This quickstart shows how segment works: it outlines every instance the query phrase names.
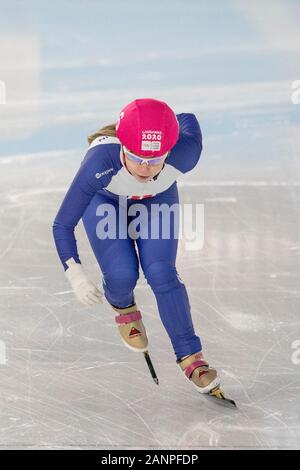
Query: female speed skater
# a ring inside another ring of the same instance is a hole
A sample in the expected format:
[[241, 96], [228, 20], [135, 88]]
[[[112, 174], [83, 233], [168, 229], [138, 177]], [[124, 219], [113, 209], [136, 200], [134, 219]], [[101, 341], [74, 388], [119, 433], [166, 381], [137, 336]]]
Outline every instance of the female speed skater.
[[[167, 104], [159, 100], [147, 98], [134, 100], [121, 111], [117, 123], [104, 127], [90, 136], [88, 150], [56, 216], [53, 226], [53, 233], [58, 254], [65, 270], [65, 274], [78, 300], [85, 305], [93, 305], [103, 301], [103, 294], [85, 274], [78, 254], [74, 230], [81, 217], [91, 246], [103, 276], [103, 291], [105, 298], [117, 315], [115, 319], [122, 341], [133, 351], [147, 352], [148, 340], [140, 311], [135, 301], [134, 291], [139, 275], [139, 265], [155, 296], [161, 320], [171, 341], [179, 367], [200, 393], [227, 401], [221, 391], [217, 371], [204, 360], [200, 338], [195, 334], [187, 291], [176, 270], [176, 259], [178, 240], [177, 232], [178, 226], [173, 217], [169, 219], [169, 232], [167, 237], [162, 233], [161, 214], [151, 210], [154, 205], [175, 206], [179, 204], [177, 181], [181, 175], [193, 170], [198, 163], [202, 149], [202, 137], [199, 124], [195, 116], [189, 113], [175, 114]], [[142, 217], [139, 224], [133, 225], [137, 202]], [[104, 230], [110, 222], [112, 230]]]

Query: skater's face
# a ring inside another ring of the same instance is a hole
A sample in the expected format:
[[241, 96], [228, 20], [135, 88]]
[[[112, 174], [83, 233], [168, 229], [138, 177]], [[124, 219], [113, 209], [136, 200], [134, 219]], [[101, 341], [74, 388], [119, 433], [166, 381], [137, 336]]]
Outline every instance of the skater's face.
[[[131, 174], [139, 181], [144, 183], [151, 180], [152, 178], [160, 172], [163, 167], [165, 160], [166, 156], [161, 159], [157, 159], [157, 163], [151, 165], [147, 165], [147, 162], [139, 163], [135, 162], [127, 156], [127, 152], [123, 150], [123, 157], [126, 167]], [[140, 157], [142, 158], [146, 160], [145, 157]]]

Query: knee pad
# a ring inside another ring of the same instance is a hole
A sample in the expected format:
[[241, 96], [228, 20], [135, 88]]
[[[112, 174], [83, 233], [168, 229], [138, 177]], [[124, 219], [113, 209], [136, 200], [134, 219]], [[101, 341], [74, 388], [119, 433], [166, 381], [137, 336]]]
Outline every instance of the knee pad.
[[173, 289], [182, 285], [182, 283], [178, 275], [176, 268], [168, 263], [164, 261], [159, 261], [150, 264], [144, 271], [145, 276], [149, 285], [155, 293], [162, 293], [167, 292]]
[[103, 280], [104, 289], [115, 293], [119, 296], [119, 295], [131, 293], [134, 289], [136, 285], [139, 275], [138, 271], [134, 269], [126, 267], [121, 268], [119, 266], [118, 269], [111, 271], [104, 275]]

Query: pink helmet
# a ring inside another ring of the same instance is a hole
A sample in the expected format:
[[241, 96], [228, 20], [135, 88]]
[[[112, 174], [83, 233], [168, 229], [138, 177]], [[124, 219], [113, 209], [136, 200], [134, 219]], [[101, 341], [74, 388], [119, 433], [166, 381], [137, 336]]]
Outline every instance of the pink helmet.
[[116, 134], [122, 144], [129, 150], [138, 155], [149, 157], [161, 156], [168, 152], [177, 142], [179, 134], [179, 125], [175, 114], [169, 106], [165, 102], [149, 98], [137, 99], [125, 106], [121, 112], [116, 127]]

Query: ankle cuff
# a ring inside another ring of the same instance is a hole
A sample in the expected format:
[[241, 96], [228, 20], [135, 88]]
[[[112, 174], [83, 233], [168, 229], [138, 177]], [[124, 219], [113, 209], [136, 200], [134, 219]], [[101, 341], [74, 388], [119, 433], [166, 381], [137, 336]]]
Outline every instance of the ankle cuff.
[[142, 317], [141, 312], [137, 310], [137, 311], [130, 313], [126, 314], [122, 314], [118, 316], [115, 317], [115, 319], [116, 323], [121, 324], [126, 324], [134, 321], [138, 321], [142, 319]]

